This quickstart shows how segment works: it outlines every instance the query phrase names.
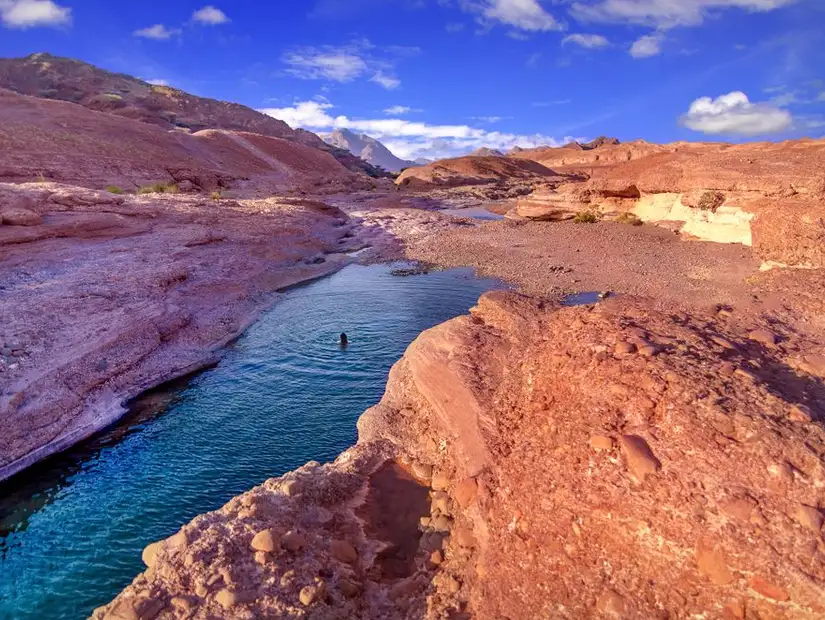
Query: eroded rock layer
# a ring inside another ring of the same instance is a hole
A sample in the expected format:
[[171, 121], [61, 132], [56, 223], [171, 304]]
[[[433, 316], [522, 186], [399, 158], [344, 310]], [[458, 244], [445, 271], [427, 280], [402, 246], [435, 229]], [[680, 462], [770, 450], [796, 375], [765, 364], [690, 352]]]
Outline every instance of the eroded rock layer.
[[[676, 143], [660, 145], [639, 141], [620, 145], [605, 140], [586, 150], [566, 147], [525, 149], [500, 158], [463, 157], [406, 170], [396, 182], [406, 189], [433, 191], [434, 187], [453, 198], [499, 199], [519, 197], [508, 214], [515, 219], [549, 222], [570, 219], [584, 212], [597, 217], [654, 223], [696, 239], [753, 246], [766, 265], [825, 267], [822, 239], [825, 235], [825, 140], [805, 140], [772, 143], [723, 144], [719, 143]], [[523, 167], [526, 162], [554, 172], [542, 175]]]
[[162, 382], [185, 374], [213, 361], [219, 349], [243, 331], [273, 299], [276, 289], [339, 269], [353, 236], [346, 214], [335, 208], [306, 199], [214, 200], [194, 195], [122, 195], [48, 183], [0, 184], [0, 472], [0, 481], [49, 455], [66, 448], [114, 422], [124, 413], [123, 402]]
[[143, 556], [149, 568], [112, 603], [96, 611], [94, 618], [244, 618], [267, 617], [354, 618], [665, 618], [669, 617], [816, 618], [825, 614], [825, 546], [823, 542], [825, 363], [819, 356], [797, 354], [798, 335], [791, 327], [761, 322], [728, 309], [693, 315], [652, 311], [644, 300], [625, 298], [573, 309], [510, 293], [491, 293], [468, 315], [422, 333], [391, 372], [385, 397], [359, 421], [359, 443], [328, 465], [313, 463], [234, 499], [219, 511], [199, 517], [170, 539], [148, 547]]

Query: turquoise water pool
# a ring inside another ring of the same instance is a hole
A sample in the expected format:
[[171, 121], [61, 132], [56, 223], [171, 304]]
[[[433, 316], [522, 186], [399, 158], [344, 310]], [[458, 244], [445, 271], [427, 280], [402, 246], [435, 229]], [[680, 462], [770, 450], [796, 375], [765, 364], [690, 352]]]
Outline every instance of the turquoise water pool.
[[[394, 277], [389, 266], [351, 266], [331, 276], [293, 289], [227, 350], [219, 365], [194, 377], [156, 391], [140, 399], [121, 423], [91, 440], [0, 485], [0, 619], [75, 619], [87, 617], [94, 608], [109, 601], [143, 569], [139, 554], [146, 544], [168, 536], [196, 515], [220, 507], [233, 496], [311, 460], [329, 461], [356, 440], [355, 422], [361, 413], [380, 399], [390, 367], [419, 332], [467, 311], [484, 291], [501, 286], [494, 280], [475, 278], [469, 270], [453, 270], [406, 277]], [[339, 333], [347, 332], [351, 344], [343, 350], [339, 345]]]

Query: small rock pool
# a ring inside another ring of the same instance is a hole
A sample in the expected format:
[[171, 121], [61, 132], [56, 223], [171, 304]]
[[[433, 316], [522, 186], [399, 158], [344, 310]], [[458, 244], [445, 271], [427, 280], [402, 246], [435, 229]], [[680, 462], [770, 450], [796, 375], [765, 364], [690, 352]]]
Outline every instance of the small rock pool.
[[468, 218], [485, 221], [495, 221], [504, 219], [505, 216], [493, 212], [482, 206], [477, 207], [472, 207], [445, 209], [441, 209], [439, 212], [443, 214], [458, 217]]
[[[122, 422], [87, 442], [49, 460], [0, 485], [0, 619], [85, 619], [94, 608], [108, 602], [143, 569], [139, 554], [146, 544], [169, 536], [196, 515], [220, 507], [232, 497], [310, 460], [329, 461], [356, 440], [355, 422], [363, 411], [381, 399], [389, 369], [419, 332], [467, 311], [484, 291], [503, 287], [495, 280], [475, 278], [470, 270], [452, 270], [405, 277], [391, 276], [392, 266], [350, 266], [324, 279], [294, 288], [228, 349], [219, 365], [194, 377], [160, 389], [137, 400]], [[346, 332], [351, 343], [343, 350], [339, 345], [339, 333]]]

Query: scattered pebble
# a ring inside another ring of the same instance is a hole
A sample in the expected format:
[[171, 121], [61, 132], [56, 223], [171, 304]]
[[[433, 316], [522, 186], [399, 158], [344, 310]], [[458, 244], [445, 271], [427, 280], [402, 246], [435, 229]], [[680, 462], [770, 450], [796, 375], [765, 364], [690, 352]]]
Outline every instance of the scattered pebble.
[[615, 446], [615, 441], [611, 437], [602, 435], [595, 435], [589, 440], [589, 444], [592, 449], [598, 451], [608, 451], [612, 450]]
[[754, 575], [748, 579], [748, 583], [749, 587], [765, 597], [776, 601], [783, 602], [790, 600], [790, 596], [786, 590], [758, 576]]
[[155, 564], [157, 559], [157, 555], [160, 550], [162, 546], [162, 542], [156, 542], [152, 543], [145, 547], [142, 553], [142, 560], [147, 567], [152, 568]]
[[349, 542], [341, 540], [333, 540], [330, 544], [330, 552], [335, 559], [341, 562], [349, 564], [354, 564], [358, 559], [358, 553], [354, 546], [349, 543]]
[[623, 341], [616, 344], [614, 351], [616, 355], [629, 355], [635, 353], [637, 349], [636, 345], [630, 342]]
[[603, 614], [616, 617], [623, 617], [625, 610], [625, 599], [613, 590], [606, 590], [598, 599], [596, 605], [598, 610]]
[[728, 567], [722, 550], [712, 543], [709, 539], [702, 538], [697, 545], [695, 553], [696, 560], [699, 568], [699, 572], [707, 577], [713, 583], [717, 585], [726, 585], [732, 582], [734, 578]]
[[344, 578], [339, 581], [338, 586], [339, 589], [344, 596], [348, 598], [353, 598], [358, 595], [361, 591], [361, 587], [358, 583], [346, 578]]
[[326, 583], [319, 579], [316, 584], [310, 585], [305, 587], [300, 591], [299, 598], [300, 602], [305, 606], [309, 606], [326, 598]]
[[764, 329], [759, 329], [752, 331], [748, 334], [748, 338], [753, 341], [763, 344], [769, 347], [774, 347], [778, 341], [778, 337], [771, 331]]
[[279, 547], [278, 540], [281, 534], [271, 529], [267, 529], [259, 532], [254, 536], [251, 542], [251, 546], [255, 551], [268, 552], [274, 551]]
[[454, 498], [459, 506], [464, 510], [474, 502], [478, 491], [478, 485], [475, 479], [471, 478], [467, 478], [459, 482], [455, 487], [453, 491]]
[[448, 477], [442, 474], [438, 474], [433, 477], [431, 481], [431, 488], [437, 491], [442, 490], [446, 490], [448, 487], [450, 482]]
[[802, 504], [799, 504], [796, 510], [795, 516], [798, 523], [807, 529], [817, 534], [821, 531], [822, 527], [825, 522], [825, 517], [822, 512], [818, 508]]
[[297, 495], [301, 493], [302, 486], [299, 480], [295, 479], [291, 479], [284, 482], [281, 486], [281, 491], [286, 495], [292, 497]]
[[218, 604], [225, 609], [229, 609], [235, 606], [239, 600], [237, 593], [227, 588], [223, 588], [215, 595], [215, 599]]
[[306, 544], [306, 539], [304, 535], [296, 531], [289, 531], [281, 539], [281, 546], [285, 549], [292, 552], [296, 552], [302, 549]]
[[647, 476], [655, 473], [661, 469], [661, 462], [655, 457], [646, 440], [641, 437], [633, 435], [624, 435], [618, 439], [626, 459], [628, 468], [632, 476], [638, 481], [644, 481]]

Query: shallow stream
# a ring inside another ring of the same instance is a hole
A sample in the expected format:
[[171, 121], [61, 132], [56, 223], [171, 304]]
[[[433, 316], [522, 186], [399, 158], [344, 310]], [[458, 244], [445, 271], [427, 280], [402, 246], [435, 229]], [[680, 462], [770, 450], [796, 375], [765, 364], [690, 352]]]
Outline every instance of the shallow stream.
[[[149, 394], [134, 403], [130, 414], [117, 425], [87, 442], [49, 460], [0, 485], [0, 619], [80, 619], [111, 599], [144, 568], [139, 557], [146, 544], [169, 536], [196, 515], [219, 508], [232, 497], [310, 460], [329, 461], [356, 440], [355, 422], [363, 411], [381, 399], [389, 369], [419, 332], [467, 311], [484, 291], [501, 287], [497, 281], [475, 278], [469, 270], [453, 270], [406, 277], [391, 276], [391, 266], [350, 266], [331, 276], [293, 289], [227, 350], [218, 367]], [[339, 345], [339, 333], [346, 332], [351, 343], [343, 350]]]

